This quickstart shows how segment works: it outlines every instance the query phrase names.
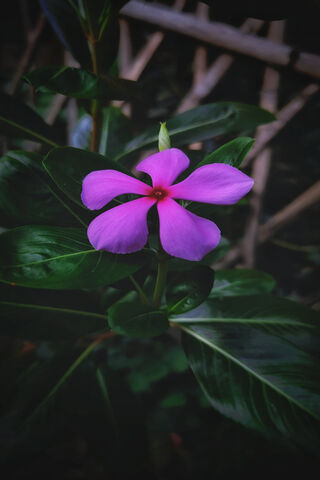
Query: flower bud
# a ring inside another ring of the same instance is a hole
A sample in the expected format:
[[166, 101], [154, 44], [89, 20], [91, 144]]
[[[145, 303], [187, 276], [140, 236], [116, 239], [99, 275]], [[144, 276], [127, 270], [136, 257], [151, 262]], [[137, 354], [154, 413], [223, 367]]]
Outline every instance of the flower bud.
[[160, 124], [160, 129], [158, 139], [158, 147], [160, 152], [164, 150], [169, 149], [171, 148], [171, 144], [169, 135], [168, 131], [166, 127], [166, 123], [164, 122]]

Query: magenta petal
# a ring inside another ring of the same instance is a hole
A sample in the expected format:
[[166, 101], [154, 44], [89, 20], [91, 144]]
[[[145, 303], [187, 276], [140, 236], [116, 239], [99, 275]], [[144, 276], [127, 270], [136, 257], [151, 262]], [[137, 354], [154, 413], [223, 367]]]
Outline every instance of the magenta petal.
[[96, 250], [105, 250], [114, 253], [124, 254], [135, 252], [142, 249], [146, 244], [148, 235], [147, 218], [147, 213], [157, 200], [147, 197], [143, 197], [115, 207], [101, 214], [90, 223], [87, 233], [90, 242]]
[[158, 202], [157, 206], [160, 222], [160, 238], [163, 249], [170, 255], [188, 260], [199, 261], [208, 253], [217, 246], [220, 240], [220, 231], [216, 224], [208, 220], [198, 216], [185, 209], [169, 197], [164, 200]]
[[214, 164], [205, 165], [197, 169], [181, 182], [170, 187], [170, 193], [172, 198], [174, 198], [215, 204], [229, 205], [237, 202], [252, 189], [254, 180], [239, 170], [229, 165], [219, 163]]
[[153, 186], [170, 186], [177, 177], [188, 167], [190, 162], [187, 156], [180, 150], [172, 147], [171, 149], [167, 149], [152, 155], [142, 161], [137, 165], [136, 170], [146, 173], [152, 178]]
[[82, 188], [81, 199], [85, 206], [91, 210], [96, 210], [101, 208], [119, 195], [132, 193], [145, 195], [149, 191], [150, 187], [137, 179], [115, 170], [101, 170], [91, 172], [84, 178]]

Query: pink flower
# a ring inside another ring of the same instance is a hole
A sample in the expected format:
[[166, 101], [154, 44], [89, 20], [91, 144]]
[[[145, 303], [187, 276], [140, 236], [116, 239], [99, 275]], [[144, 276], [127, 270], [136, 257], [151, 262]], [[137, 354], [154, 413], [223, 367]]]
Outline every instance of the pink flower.
[[84, 178], [81, 198], [85, 206], [92, 210], [100, 209], [117, 196], [123, 194], [140, 194], [142, 197], [112, 208], [96, 217], [88, 227], [88, 239], [95, 249], [121, 254], [127, 254], [140, 250], [145, 246], [148, 237], [147, 214], [153, 205], [157, 205], [160, 227], [160, 239], [163, 249], [172, 256], [194, 261], [200, 260], [209, 252], [217, 246], [220, 240], [220, 230], [212, 221], [200, 217], [183, 208], [175, 199], [181, 199], [214, 204], [229, 205], [236, 203], [249, 192], [253, 185], [253, 179], [232, 166], [220, 163], [205, 165], [198, 168], [184, 180], [178, 183], [173, 183], [180, 174], [188, 167], [190, 162], [187, 156], [179, 149], [171, 148], [152, 155], [139, 163], [136, 169], [149, 175], [152, 180], [152, 187], [137, 179], [115, 170], [104, 170], [91, 172]]

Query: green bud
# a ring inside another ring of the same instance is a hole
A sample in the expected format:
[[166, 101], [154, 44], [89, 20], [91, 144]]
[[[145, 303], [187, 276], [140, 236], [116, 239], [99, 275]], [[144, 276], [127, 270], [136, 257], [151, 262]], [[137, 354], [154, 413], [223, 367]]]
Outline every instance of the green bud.
[[171, 144], [169, 135], [168, 131], [166, 127], [166, 123], [164, 122], [160, 124], [160, 127], [158, 139], [158, 147], [160, 152], [166, 149], [167, 149], [171, 148]]

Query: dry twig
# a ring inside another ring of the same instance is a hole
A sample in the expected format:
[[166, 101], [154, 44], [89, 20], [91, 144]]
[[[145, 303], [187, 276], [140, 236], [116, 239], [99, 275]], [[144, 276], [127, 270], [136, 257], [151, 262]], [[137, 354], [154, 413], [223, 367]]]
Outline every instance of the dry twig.
[[34, 29], [27, 31], [27, 44], [24, 52], [18, 64], [17, 69], [12, 80], [9, 91], [9, 94], [14, 95], [21, 77], [24, 73], [29, 63], [35, 47], [38, 40], [42, 32], [45, 22], [45, 17], [42, 12], [39, 17], [36, 25]]
[[121, 13], [122, 15], [151, 23], [165, 29], [181, 33], [211, 44], [273, 64], [283, 66], [292, 66], [295, 70], [320, 79], [320, 56], [305, 52], [297, 52], [293, 47], [282, 44], [277, 44], [269, 40], [258, 37], [253, 38], [249, 35], [241, 32], [237, 29], [223, 23], [203, 21], [198, 19], [194, 15], [186, 13], [175, 12], [163, 6], [146, 3], [135, 0], [132, 0], [122, 8]]
[[[286, 225], [294, 220], [306, 210], [318, 203], [320, 200], [320, 181], [317, 181], [316, 183], [291, 202], [273, 216], [263, 225], [258, 228], [258, 244], [262, 244], [271, 238], [277, 232]], [[213, 265], [214, 268], [226, 268], [232, 266], [241, 258], [242, 252], [242, 246], [241, 243], [232, 248], [222, 260]]]
[[[234, 61], [234, 57], [229, 54], [220, 54], [207, 70], [199, 82], [195, 83], [194, 84], [181, 102], [176, 111], [176, 114], [181, 113], [197, 106], [201, 101], [204, 98], [213, 90], [218, 83], [231, 67]], [[247, 19], [241, 26], [239, 30], [246, 33], [257, 33], [265, 22], [255, 19]]]
[[[255, 255], [260, 214], [261, 213], [263, 197], [269, 173], [271, 162], [271, 152], [270, 148], [266, 148], [254, 159], [253, 166], [252, 176], [255, 182], [251, 193], [250, 200], [251, 214], [243, 237], [242, 246], [244, 264], [248, 267], [253, 268], [255, 263]], [[275, 113], [277, 109], [278, 97], [277, 93], [279, 88], [280, 75], [278, 71], [271, 67], [267, 66], [265, 72], [261, 93], [260, 106], [263, 108]], [[275, 42], [280, 42], [283, 40], [285, 24], [284, 20], [270, 23], [268, 35], [269, 39]], [[264, 127], [262, 126], [258, 131], [257, 139], [264, 137]]]

